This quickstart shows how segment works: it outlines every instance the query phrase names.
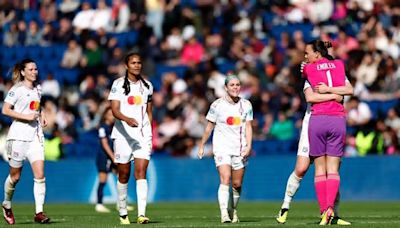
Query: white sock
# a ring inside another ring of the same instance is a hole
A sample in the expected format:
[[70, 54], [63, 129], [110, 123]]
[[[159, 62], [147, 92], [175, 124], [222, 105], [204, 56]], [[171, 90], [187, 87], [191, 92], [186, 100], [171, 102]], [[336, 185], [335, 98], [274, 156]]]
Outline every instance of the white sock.
[[9, 209], [10, 207], [11, 209], [11, 200], [12, 200], [15, 189], [16, 183], [14, 183], [11, 179], [10, 175], [8, 175], [5, 181], [4, 186], [4, 200], [2, 204], [4, 206]]
[[334, 209], [333, 207], [334, 211], [334, 215], [339, 217], [339, 211], [340, 195], [340, 191], [338, 191], [336, 196], [334, 204]]
[[127, 209], [127, 197], [128, 185], [126, 182], [125, 184], [121, 183], [118, 180], [117, 185], [118, 198], [119, 214], [120, 216], [124, 216], [128, 214]]
[[45, 182], [45, 178], [41, 179], [34, 179], [34, 192], [35, 206], [36, 214], [42, 212], [43, 212], [43, 207], [45, 198], [46, 188]]
[[241, 187], [237, 189], [236, 188], [232, 188], [233, 201], [232, 206], [233, 209], [236, 209], [240, 198], [241, 191]]
[[300, 185], [302, 178], [298, 177], [295, 173], [296, 172], [292, 172], [288, 179], [285, 194], [284, 201], [281, 208], [285, 208], [289, 209], [290, 208], [290, 204], [294, 195], [295, 195]]
[[136, 181], [137, 200], [138, 210], [138, 216], [145, 216], [147, 203], [147, 197], [148, 189], [147, 180], [145, 179], [140, 179]]
[[218, 199], [221, 212], [221, 216], [222, 215], [228, 214], [228, 210], [229, 194], [229, 187], [230, 186], [221, 184], [219, 185], [218, 194]]

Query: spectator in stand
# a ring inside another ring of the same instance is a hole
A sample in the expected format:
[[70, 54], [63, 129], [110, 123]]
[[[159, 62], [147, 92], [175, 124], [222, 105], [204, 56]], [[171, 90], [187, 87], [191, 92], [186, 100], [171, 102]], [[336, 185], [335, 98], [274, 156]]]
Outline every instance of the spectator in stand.
[[[353, 132], [363, 126], [369, 123], [372, 118], [372, 114], [371, 110], [368, 105], [364, 102], [360, 101], [358, 97], [354, 96], [350, 98], [350, 100], [346, 103], [347, 117], [347, 124], [348, 126], [353, 128]], [[348, 131], [352, 133], [352, 130]]]
[[99, 46], [96, 40], [90, 38], [86, 41], [85, 45], [85, 49], [82, 57], [80, 61], [80, 65], [83, 69], [84, 73], [97, 75], [99, 73], [105, 71], [104, 67], [105, 67], [103, 63], [104, 53], [102, 49]]
[[386, 125], [392, 129], [395, 133], [398, 139], [399, 142], [400, 140], [400, 118], [398, 112], [395, 108], [392, 108], [388, 110], [386, 119], [384, 120]]
[[105, 1], [106, 0], [99, 0], [97, 3], [97, 7], [94, 11], [93, 19], [90, 25], [89, 29], [92, 30], [96, 31], [100, 29], [103, 29], [107, 31], [111, 30], [111, 26], [110, 28], [111, 22], [111, 10], [107, 5]]
[[93, 18], [95, 11], [89, 2], [83, 2], [81, 7], [81, 11], [78, 12], [75, 16], [72, 22], [72, 24], [76, 31], [76, 33], [80, 34], [83, 31], [81, 30], [86, 30], [90, 28]]
[[194, 26], [186, 26], [183, 31], [183, 38], [186, 42], [183, 47], [181, 55], [181, 62], [186, 65], [190, 67], [194, 67], [202, 61], [204, 60], [205, 56], [205, 51], [203, 46], [197, 39], [195, 35], [195, 30]]
[[21, 45], [25, 45], [27, 38], [27, 26], [25, 21], [21, 20], [20, 21], [19, 20], [17, 24], [18, 30], [18, 37], [17, 41], [18, 40], [17, 44]]
[[378, 70], [378, 66], [381, 59], [380, 55], [371, 53], [372, 52], [367, 52], [364, 56], [361, 63], [357, 69], [355, 74], [357, 81], [361, 82], [367, 86], [371, 86], [376, 79], [377, 78]]
[[68, 42], [68, 47], [65, 51], [63, 55], [63, 57], [61, 61], [61, 67], [65, 68], [70, 69], [77, 67], [80, 60], [81, 60], [82, 56], [82, 49], [78, 43], [74, 40], [73, 39], [69, 41]]
[[61, 93], [60, 86], [59, 82], [55, 79], [53, 74], [52, 73], [48, 73], [46, 79], [42, 81], [41, 86], [42, 84], [42, 92], [43, 96], [49, 96], [55, 99], [59, 98], [59, 97]]
[[58, 17], [61, 18], [65, 17], [69, 19], [69, 20], [73, 20], [76, 11], [80, 5], [80, 1], [78, 0], [62, 0], [62, 2], [58, 5], [59, 15]]
[[145, 0], [146, 12], [147, 12], [146, 17], [146, 24], [153, 29], [153, 32], [157, 38], [158, 39], [160, 40], [163, 36], [162, 26], [164, 18], [164, 13], [165, 1], [163, 0]]
[[12, 22], [9, 27], [9, 28], [4, 34], [3, 44], [6, 46], [10, 47], [15, 46], [18, 44], [19, 31], [18, 30], [17, 24], [14, 22]]
[[121, 48], [117, 47], [112, 50], [112, 54], [108, 61], [107, 72], [108, 75], [112, 77], [114, 77], [117, 75], [123, 75], [124, 71], [125, 71], [125, 67], [122, 60], [123, 60], [123, 51]]
[[129, 22], [130, 10], [128, 5], [127, 4], [126, 0], [113, 0], [112, 2], [111, 17], [111, 24], [113, 28], [112, 31], [117, 33], [126, 32], [129, 28]]
[[74, 38], [73, 29], [72, 30], [71, 20], [70, 20], [67, 18], [61, 18], [59, 22], [59, 27], [55, 35], [55, 42], [60, 43], [66, 43], [72, 39]]
[[25, 45], [29, 46], [34, 45], [38, 45], [42, 43], [43, 41], [43, 37], [42, 32], [39, 27], [38, 23], [35, 21], [33, 20], [29, 22], [29, 29], [27, 33], [26, 42], [25, 40]]
[[43, 22], [48, 23], [53, 22], [57, 20], [57, 7], [55, 1], [56, 0], [42, 0], [40, 6], [39, 12], [40, 14], [40, 18]]
[[295, 132], [295, 127], [293, 122], [289, 119], [284, 111], [280, 111], [278, 114], [278, 119], [273, 122], [271, 127], [269, 131], [269, 135], [274, 138], [280, 140], [290, 140], [294, 139]]

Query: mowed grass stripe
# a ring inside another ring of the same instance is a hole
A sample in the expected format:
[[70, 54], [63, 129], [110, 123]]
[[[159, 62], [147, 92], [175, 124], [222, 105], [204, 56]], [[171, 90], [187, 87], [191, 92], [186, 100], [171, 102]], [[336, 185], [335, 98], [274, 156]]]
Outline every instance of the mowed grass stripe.
[[[147, 210], [147, 214], [152, 221], [146, 227], [231, 227], [282, 227], [275, 221], [275, 217], [279, 210], [280, 203], [276, 202], [240, 202], [238, 210], [241, 223], [237, 224], [220, 224], [219, 210], [217, 202], [212, 203], [190, 202], [170, 202], [166, 203], [159, 203], [149, 204]], [[107, 205], [113, 212], [106, 214], [95, 213], [94, 209], [94, 205], [84, 204], [48, 204], [44, 206], [46, 213], [51, 217], [52, 223], [48, 227], [127, 227], [119, 225], [118, 213], [115, 209], [115, 205]], [[341, 216], [353, 223], [351, 227], [400, 227], [400, 202], [342, 202], [340, 210]], [[291, 207], [287, 222], [284, 226], [289, 227], [316, 227], [319, 220], [318, 211], [318, 206], [316, 202], [294, 202]], [[39, 227], [40, 225], [33, 223], [34, 204], [14, 204], [13, 207], [16, 220], [16, 227]], [[136, 222], [137, 210], [129, 213], [131, 222]], [[0, 221], [0, 227], [5, 227], [6, 225], [4, 221]]]

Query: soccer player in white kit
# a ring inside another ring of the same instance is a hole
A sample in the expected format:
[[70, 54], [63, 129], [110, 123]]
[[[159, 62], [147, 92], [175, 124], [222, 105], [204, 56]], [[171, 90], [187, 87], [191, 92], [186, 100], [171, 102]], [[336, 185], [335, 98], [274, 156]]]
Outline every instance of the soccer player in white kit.
[[[308, 104], [303, 120], [301, 132], [298, 147], [297, 158], [295, 168], [288, 179], [283, 203], [276, 219], [278, 223], [284, 224], [286, 222], [288, 213], [292, 199], [300, 186], [300, 182], [307, 172], [310, 165], [311, 165], [311, 161], [309, 157], [309, 150], [308, 127], [309, 121], [311, 114], [311, 104]], [[353, 88], [350, 82], [346, 80], [345, 86], [335, 87], [329, 87], [323, 83], [316, 87], [315, 91], [313, 91], [308, 81], [305, 81], [303, 92], [314, 96], [314, 101], [319, 102], [331, 100], [335, 98], [330, 95], [334, 94], [342, 96], [353, 94]], [[338, 194], [336, 199], [334, 208], [336, 216], [332, 222], [332, 223], [340, 225], [350, 225], [351, 223], [340, 218], [338, 212], [338, 206], [340, 199], [340, 194]], [[303, 61], [301, 69], [301, 74], [304, 65], [307, 63]]]
[[[225, 89], [227, 93], [224, 97], [218, 99], [212, 103], [206, 117], [208, 121], [207, 125], [199, 146], [198, 157], [201, 159], [204, 153], [204, 146], [210, 135], [213, 129], [214, 131], [212, 142], [214, 158], [220, 177], [220, 183], [218, 191], [218, 198], [220, 209], [222, 223], [237, 223], [239, 220], [236, 209], [238, 204], [241, 192], [243, 178], [248, 157], [251, 153], [252, 137], [252, 129], [251, 122], [253, 119], [253, 111], [251, 103], [247, 100], [239, 97], [241, 85], [239, 78], [234, 75], [228, 75], [225, 81]], [[231, 216], [228, 210], [228, 206], [230, 194], [229, 187], [232, 183], [232, 211]]]
[[147, 168], [149, 163], [152, 145], [152, 130], [151, 126], [152, 118], [152, 100], [153, 88], [152, 84], [141, 76], [142, 65], [141, 58], [137, 53], [130, 53], [125, 57], [126, 75], [117, 79], [113, 82], [111, 90], [108, 98], [111, 102], [111, 107], [113, 114], [116, 120], [110, 137], [114, 140], [114, 163], [116, 163], [118, 168], [118, 181], [117, 185], [119, 206], [120, 223], [124, 225], [131, 223], [128, 217], [127, 202], [127, 191], [131, 165], [131, 161], [134, 160], [134, 175], [136, 180], [137, 202], [138, 214], [137, 223], [141, 224], [145, 224], [149, 222], [149, 218], [145, 216], [146, 211], [148, 187], [146, 177]]
[[26, 158], [30, 162], [34, 178], [34, 187], [35, 211], [34, 221], [38, 223], [47, 223], [51, 220], [43, 212], [46, 188], [45, 184], [44, 167], [44, 137], [42, 127], [47, 126], [47, 121], [43, 112], [40, 111], [41, 88], [36, 82], [38, 75], [38, 71], [36, 63], [30, 59], [25, 59], [14, 65], [12, 77], [14, 84], [6, 96], [2, 110], [2, 114], [13, 118], [7, 137], [7, 153], [9, 160], [10, 171], [4, 183], [4, 199], [2, 205], [4, 219], [9, 224], [15, 224], [11, 201], [17, 184], [20, 178], [24, 161]]

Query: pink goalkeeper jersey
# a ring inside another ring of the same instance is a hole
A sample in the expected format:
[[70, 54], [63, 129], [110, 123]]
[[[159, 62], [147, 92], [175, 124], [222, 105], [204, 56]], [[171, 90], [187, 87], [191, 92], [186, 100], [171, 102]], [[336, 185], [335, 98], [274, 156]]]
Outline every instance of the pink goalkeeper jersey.
[[[307, 64], [304, 69], [305, 75], [307, 79], [313, 88], [321, 82], [325, 83], [327, 86], [332, 87], [345, 86], [345, 71], [343, 62], [340, 60], [329, 60], [324, 58], [314, 63]], [[343, 116], [345, 115], [344, 108], [342, 104], [335, 101], [328, 101], [326, 102], [316, 103], [312, 105], [311, 110], [312, 115], [332, 115]]]

